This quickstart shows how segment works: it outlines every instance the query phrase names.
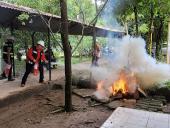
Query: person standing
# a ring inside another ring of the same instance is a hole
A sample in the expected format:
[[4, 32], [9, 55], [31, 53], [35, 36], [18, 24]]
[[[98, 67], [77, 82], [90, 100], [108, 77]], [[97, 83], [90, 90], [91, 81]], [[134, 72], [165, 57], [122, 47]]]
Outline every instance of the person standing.
[[8, 36], [6, 41], [3, 47], [3, 60], [4, 66], [3, 73], [1, 75], [1, 79], [2, 79], [8, 78], [8, 81], [12, 81], [16, 79], [12, 78], [12, 72], [13, 58], [14, 57], [13, 54], [14, 56], [13, 49], [14, 37], [12, 36]]
[[95, 47], [93, 53], [93, 55], [92, 66], [99, 66], [98, 61], [101, 55], [100, 46], [96, 41]]
[[44, 43], [45, 45], [44, 41], [41, 40], [37, 42], [37, 45], [30, 48], [27, 53], [26, 64], [26, 70], [21, 82], [21, 87], [24, 87], [28, 76], [32, 70], [34, 68], [38, 66], [39, 72], [40, 72], [39, 83], [43, 83], [44, 81], [44, 77], [43, 62], [48, 63], [48, 62], [45, 57], [45, 55], [43, 51], [44, 47]]

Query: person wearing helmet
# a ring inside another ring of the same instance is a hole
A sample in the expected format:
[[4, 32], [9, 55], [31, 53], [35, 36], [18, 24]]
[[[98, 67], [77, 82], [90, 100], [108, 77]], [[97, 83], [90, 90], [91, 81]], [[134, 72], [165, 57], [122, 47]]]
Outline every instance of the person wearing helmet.
[[43, 50], [45, 45], [43, 44], [45, 44], [44, 41], [41, 40], [37, 42], [37, 45], [30, 48], [27, 53], [26, 60], [26, 70], [21, 82], [21, 87], [24, 87], [28, 76], [32, 70], [37, 64], [38, 66], [38, 67], [40, 74], [39, 83], [43, 83], [44, 81], [43, 63], [44, 62], [48, 63], [45, 57]]
[[8, 81], [13, 81], [14, 79], [12, 77], [12, 70], [13, 56], [13, 49], [14, 37], [12, 36], [8, 36], [6, 39], [6, 41], [3, 47], [3, 57], [4, 69], [2, 74], [1, 75], [1, 79], [9, 78], [8, 79]]

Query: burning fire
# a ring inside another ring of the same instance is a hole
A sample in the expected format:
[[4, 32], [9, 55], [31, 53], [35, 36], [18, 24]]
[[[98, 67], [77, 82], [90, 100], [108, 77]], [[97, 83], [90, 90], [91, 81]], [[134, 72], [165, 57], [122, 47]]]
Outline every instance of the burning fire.
[[116, 93], [120, 93], [119, 92], [124, 94], [125, 93], [129, 90], [127, 90], [127, 85], [128, 83], [126, 73], [123, 71], [121, 71], [119, 75], [118, 81], [117, 79], [112, 85], [110, 89], [111, 92], [114, 96]]
[[126, 81], [122, 79], [118, 79], [120, 80], [115, 81], [111, 87], [112, 89], [112, 94], [114, 95], [119, 92], [124, 93], [128, 92], [127, 91], [126, 85]]
[[[112, 95], [116, 95], [118, 93], [122, 93], [124, 94], [128, 92], [129, 93], [134, 93], [134, 91], [135, 91], [137, 87], [137, 83], [136, 78], [134, 75], [135, 74], [125, 70], [122, 70], [119, 74], [118, 79], [114, 81], [110, 87], [108, 89], [111, 94]], [[100, 90], [104, 88], [104, 85], [106, 81], [100, 81], [97, 85], [97, 90]]]

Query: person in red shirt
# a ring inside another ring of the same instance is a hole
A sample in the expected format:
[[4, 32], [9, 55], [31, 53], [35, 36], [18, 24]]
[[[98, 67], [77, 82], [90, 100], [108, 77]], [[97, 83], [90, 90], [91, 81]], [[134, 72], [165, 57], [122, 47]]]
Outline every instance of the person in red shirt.
[[32, 70], [35, 65], [38, 65], [39, 70], [40, 74], [39, 83], [43, 83], [44, 81], [44, 75], [43, 66], [43, 62], [48, 63], [48, 62], [45, 57], [45, 55], [43, 51], [44, 45], [44, 41], [40, 40], [41, 41], [38, 41], [36, 46], [30, 48], [27, 53], [26, 64], [26, 71], [22, 79], [21, 83], [21, 87], [24, 87], [28, 76]]

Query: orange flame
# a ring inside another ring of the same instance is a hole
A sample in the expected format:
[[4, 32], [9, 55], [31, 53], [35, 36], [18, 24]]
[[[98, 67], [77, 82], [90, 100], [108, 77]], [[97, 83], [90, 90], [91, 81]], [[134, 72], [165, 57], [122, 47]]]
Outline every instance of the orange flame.
[[126, 81], [124, 79], [120, 79], [116, 81], [115, 81], [113, 85], [112, 86], [112, 91], [113, 95], [119, 92], [120, 91], [122, 93], [126, 93], [127, 91], [126, 85]]
[[[124, 70], [122, 70], [119, 74], [119, 75], [118, 79], [113, 82], [113, 83], [108, 89], [111, 95], [115, 95], [115, 94], [119, 93], [119, 92], [124, 94], [128, 92], [132, 92], [132, 88], [133, 90], [132, 86], [134, 86], [135, 89], [137, 85], [137, 83], [136, 78], [134, 74], [135, 73], [127, 72]], [[103, 80], [99, 82], [98, 82], [97, 86], [97, 90], [101, 90], [104, 89], [104, 85], [105, 81]], [[131, 85], [131, 88], [129, 88], [130, 86], [128, 85]]]
[[114, 95], [119, 92], [124, 93], [128, 92], [127, 91], [127, 83], [128, 85], [127, 81], [128, 83], [127, 78], [126, 74], [127, 75], [124, 71], [125, 70], [122, 70], [119, 75], [119, 76], [118, 80], [115, 81], [112, 86], [112, 94]]
[[99, 83], [97, 83], [97, 90], [101, 90], [103, 87], [104, 81], [99, 81]]

